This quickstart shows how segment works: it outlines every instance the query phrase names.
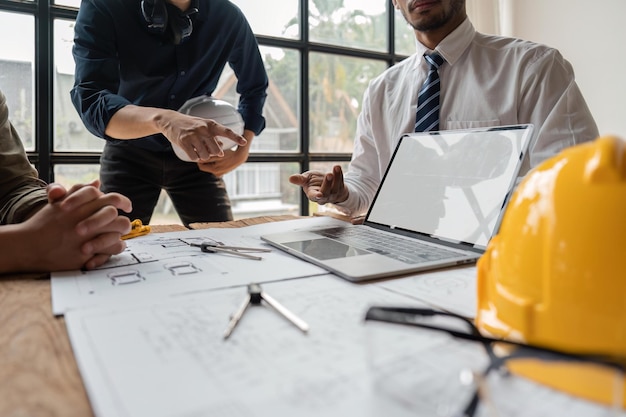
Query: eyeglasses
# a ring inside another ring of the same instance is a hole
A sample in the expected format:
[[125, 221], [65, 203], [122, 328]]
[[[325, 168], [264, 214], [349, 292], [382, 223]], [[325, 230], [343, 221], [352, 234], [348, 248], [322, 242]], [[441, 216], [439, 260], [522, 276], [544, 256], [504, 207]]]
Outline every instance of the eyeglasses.
[[[380, 322], [422, 329], [452, 336], [452, 342], [459, 346], [458, 350], [449, 342], [435, 341], [431, 338], [432, 332], [411, 344], [404, 344], [408, 350], [417, 350], [417, 353], [408, 352], [409, 356], [430, 352], [431, 357], [428, 361], [426, 369], [410, 369], [418, 360], [414, 357], [406, 360], [400, 365], [396, 363], [394, 356], [406, 356], [407, 352], [398, 355], [399, 340], [382, 340], [385, 358], [376, 363], [379, 372], [381, 365], [388, 368], [383, 372], [384, 378], [394, 377], [395, 373], [419, 373], [423, 379], [420, 383], [424, 389], [434, 391], [452, 389], [449, 380], [437, 384], [433, 375], [445, 373], [452, 364], [447, 362], [461, 362], [465, 359], [465, 364], [475, 365], [479, 363], [482, 369], [477, 372], [461, 369], [460, 381], [465, 387], [466, 395], [451, 394], [458, 409], [452, 411], [450, 404], [436, 410], [441, 415], [451, 415], [467, 417], [478, 416], [479, 404], [485, 405], [485, 409], [493, 408], [493, 397], [494, 386], [502, 392], [504, 386], [514, 389], [530, 382], [512, 382], [520, 364], [526, 361], [533, 361], [543, 368], [552, 364], [585, 366], [606, 371], [612, 375], [612, 392], [607, 395], [613, 400], [610, 408], [585, 402], [591, 411], [579, 415], [590, 416], [621, 415], [624, 391], [624, 373], [626, 366], [626, 359], [599, 354], [583, 354], [564, 352], [547, 347], [496, 338], [483, 335], [471, 320], [457, 314], [425, 308], [381, 307], [370, 307], [365, 318], [366, 322]], [[424, 394], [414, 389], [409, 393], [405, 392], [402, 401], [411, 401], [407, 396]], [[488, 380], [492, 374], [497, 374], [498, 382], [489, 384]], [[431, 349], [423, 348], [424, 344], [432, 344]], [[459, 407], [458, 399], [467, 402]], [[401, 384], [409, 384], [405, 378]], [[437, 356], [438, 360], [431, 360]]]

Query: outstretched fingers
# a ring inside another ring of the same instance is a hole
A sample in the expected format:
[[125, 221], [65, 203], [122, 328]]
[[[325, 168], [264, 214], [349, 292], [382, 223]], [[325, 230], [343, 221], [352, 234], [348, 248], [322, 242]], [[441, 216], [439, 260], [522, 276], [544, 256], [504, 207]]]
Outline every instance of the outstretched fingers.
[[347, 198], [347, 192], [344, 184], [343, 173], [340, 166], [336, 165], [331, 173], [325, 174], [324, 179], [321, 185], [317, 199], [318, 203], [322, 204], [329, 203], [335, 203], [343, 201]]

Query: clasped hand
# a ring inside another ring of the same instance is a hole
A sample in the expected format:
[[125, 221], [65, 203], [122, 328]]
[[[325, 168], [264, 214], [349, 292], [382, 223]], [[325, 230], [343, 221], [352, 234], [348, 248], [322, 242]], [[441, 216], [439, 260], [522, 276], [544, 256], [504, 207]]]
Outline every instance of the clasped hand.
[[92, 269], [101, 265], [109, 259], [111, 255], [122, 252], [126, 246], [120, 237], [130, 231], [130, 220], [118, 214], [118, 209], [127, 212], [133, 210], [129, 199], [117, 193], [104, 194], [99, 189], [99, 181], [94, 181], [85, 185], [77, 185], [67, 190], [59, 184], [50, 184], [47, 189], [49, 202], [22, 225], [31, 233], [30, 252], [38, 258], [33, 262], [38, 270], [54, 271], [83, 268]]

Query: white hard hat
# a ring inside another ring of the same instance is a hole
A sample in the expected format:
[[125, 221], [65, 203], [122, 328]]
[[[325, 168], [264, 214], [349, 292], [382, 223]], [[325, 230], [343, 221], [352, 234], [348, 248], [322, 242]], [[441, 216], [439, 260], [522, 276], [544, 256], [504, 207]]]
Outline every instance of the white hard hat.
[[[189, 115], [206, 119], [211, 119], [241, 135], [244, 130], [244, 122], [241, 115], [234, 106], [227, 102], [208, 95], [205, 95], [193, 98], [184, 103], [179, 112]], [[194, 162], [181, 147], [172, 143], [173, 150], [180, 159], [189, 162]], [[228, 138], [222, 137], [217, 137], [222, 143], [222, 149], [230, 149], [238, 145], [237, 143]]]

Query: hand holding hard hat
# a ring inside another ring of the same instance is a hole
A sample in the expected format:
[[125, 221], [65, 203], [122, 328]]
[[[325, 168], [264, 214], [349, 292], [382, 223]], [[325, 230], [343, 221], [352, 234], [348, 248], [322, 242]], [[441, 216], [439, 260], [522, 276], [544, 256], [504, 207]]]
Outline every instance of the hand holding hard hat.
[[[179, 112], [188, 115], [205, 119], [210, 119], [232, 130], [237, 134], [241, 135], [244, 130], [244, 122], [240, 113], [230, 103], [207, 95], [203, 95], [189, 100], [179, 109]], [[189, 162], [198, 162], [197, 155], [193, 158], [179, 146], [172, 142], [172, 148], [179, 159]], [[225, 137], [218, 136], [216, 138], [220, 143], [223, 150], [231, 149], [237, 146], [237, 143], [230, 139]]]

